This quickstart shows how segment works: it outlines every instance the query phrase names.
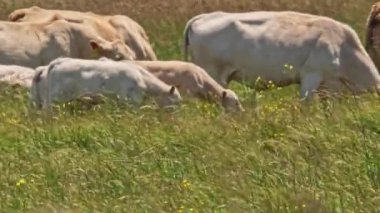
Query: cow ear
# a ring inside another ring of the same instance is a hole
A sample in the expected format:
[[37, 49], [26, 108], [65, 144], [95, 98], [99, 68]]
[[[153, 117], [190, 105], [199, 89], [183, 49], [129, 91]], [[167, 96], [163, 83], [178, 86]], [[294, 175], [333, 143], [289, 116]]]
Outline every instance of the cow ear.
[[94, 40], [91, 40], [90, 43], [92, 49], [95, 50], [99, 50], [100, 47], [98, 42]]
[[176, 86], [172, 86], [169, 92], [170, 94], [174, 94], [176, 88], [174, 87]]
[[33, 80], [36, 84], [37, 83], [41, 81], [41, 77], [43, 70], [40, 70], [36, 73], [35, 74], [33, 78]]
[[26, 14], [24, 13], [26, 12], [16, 11], [12, 13], [8, 16], [8, 20], [14, 22], [15, 22], [19, 21], [24, 18]]
[[58, 14], [54, 14], [51, 19], [50, 22], [56, 21], [59, 20], [65, 20], [64, 17]]
[[227, 95], [227, 91], [224, 90], [222, 93], [222, 98], [225, 99]]

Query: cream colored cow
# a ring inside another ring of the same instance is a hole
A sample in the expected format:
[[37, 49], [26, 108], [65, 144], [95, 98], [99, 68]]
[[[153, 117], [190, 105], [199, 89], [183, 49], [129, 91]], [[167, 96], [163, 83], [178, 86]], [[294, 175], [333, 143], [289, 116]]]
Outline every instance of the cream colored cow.
[[99, 36], [92, 29], [81, 24], [69, 22], [59, 19], [59, 17], [54, 17], [49, 21], [45, 21], [37, 23], [17, 23], [0, 21], [0, 41], [2, 41], [0, 47], [0, 64], [11, 65], [17, 65], [34, 68], [47, 64], [51, 61], [59, 57], [86, 58], [84, 59], [97, 58], [103, 56], [116, 60], [129, 59], [133, 59], [130, 50], [122, 41], [118, 40], [111, 42], [105, 40]]
[[326, 17], [288, 11], [278, 12], [258, 11], [260, 12], [234, 13], [214, 12], [196, 16], [187, 23], [184, 34], [185, 40], [185, 52], [189, 51], [193, 62], [202, 67], [222, 86], [226, 86], [233, 79], [253, 86], [259, 77], [267, 82], [271, 81], [278, 85], [284, 86], [295, 83], [301, 83], [300, 93], [302, 98], [312, 97], [313, 92], [323, 87], [332, 92], [341, 92], [342, 88], [347, 88], [356, 93], [380, 89], [380, 76], [378, 71], [363, 47], [355, 31], [347, 25]]
[[368, 16], [366, 28], [367, 30], [365, 42], [365, 47], [370, 56], [374, 62], [378, 70], [380, 67], [380, 14], [380, 2], [376, 2], [372, 7], [369, 16]]
[[173, 105], [177, 105], [181, 102], [181, 97], [177, 89], [173, 86], [169, 86], [141, 67], [130, 63], [130, 64], [108, 60], [90, 60], [66, 58], [60, 58], [53, 61], [46, 67], [39, 67], [33, 79], [30, 95], [31, 102], [44, 108], [50, 108], [53, 102], [65, 102], [87, 96], [91, 96], [112, 94], [117, 95], [120, 100], [128, 99], [137, 104], [141, 104], [144, 96], [148, 95], [155, 98], [159, 106], [164, 107]]
[[149, 39], [144, 29], [136, 22], [127, 16], [121, 15], [111, 15], [113, 16], [98, 15], [91, 12], [84, 12], [64, 10], [49, 10], [34, 6], [29, 8], [20, 9], [16, 10], [9, 15], [9, 21], [26, 22], [31, 22], [47, 20], [51, 17], [57, 14], [69, 21], [77, 22], [80, 21], [85, 25], [92, 28], [96, 32], [104, 39], [110, 41], [117, 39], [124, 41], [134, 53], [134, 59], [141, 60], [156, 60], [157, 58], [149, 42]]
[[214, 101], [216, 97], [217, 102], [221, 102], [222, 106], [228, 111], [242, 111], [243, 109], [237, 95], [232, 90], [226, 89], [221, 86], [213, 79], [200, 67], [192, 63], [177, 61], [134, 61], [126, 63], [134, 63], [142, 67], [150, 72], [167, 84], [176, 86], [182, 94], [203, 98], [211, 97]]
[[32, 81], [36, 71], [33, 69], [25, 67], [13, 65], [0, 65], [0, 81], [13, 86], [18, 85], [25, 88], [30, 88]]

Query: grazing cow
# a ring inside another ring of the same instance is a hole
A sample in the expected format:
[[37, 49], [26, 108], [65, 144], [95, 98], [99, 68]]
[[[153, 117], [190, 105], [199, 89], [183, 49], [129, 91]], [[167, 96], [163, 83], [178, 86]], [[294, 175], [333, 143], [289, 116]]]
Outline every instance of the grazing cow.
[[130, 18], [122, 15], [104, 16], [95, 14], [91, 12], [84, 12], [64, 10], [50, 10], [34, 6], [33, 7], [15, 10], [8, 17], [10, 21], [27, 22], [32, 22], [46, 20], [57, 14], [67, 20], [76, 22], [80, 21], [85, 25], [90, 27], [97, 32], [100, 36], [106, 40], [111, 41], [115, 39], [121, 39], [131, 48], [134, 54], [134, 59], [139, 60], [156, 60], [157, 58], [149, 42], [149, 39], [144, 29], [140, 25]]
[[200, 67], [192, 63], [176, 61], [134, 61], [132, 62], [142, 67], [150, 72], [167, 84], [176, 86], [182, 94], [186, 94], [202, 98], [212, 97], [212, 99], [217, 98], [221, 103], [224, 108], [229, 111], [242, 111], [243, 109], [239, 100], [236, 94], [231, 90], [225, 89], [221, 86], [213, 79]]
[[135, 104], [140, 104], [145, 94], [155, 97], [158, 105], [162, 107], [179, 104], [181, 100], [181, 96], [174, 86], [169, 86], [157, 78], [152, 74], [139, 66], [110, 60], [106, 61], [65, 58], [59, 58], [50, 63], [48, 67], [39, 67], [34, 77], [31, 89], [31, 101], [42, 107], [46, 108], [50, 107], [53, 101], [64, 102], [87, 96], [94, 96], [100, 93], [101, 95], [113, 94], [117, 95], [120, 100], [131, 99]]
[[13, 85], [18, 85], [25, 88], [30, 88], [33, 77], [36, 71], [35, 70], [30, 68], [13, 65], [0, 65], [0, 82], [4, 82], [10, 85], [15, 86]]
[[24, 23], [0, 22], [0, 40], [2, 45], [0, 45], [0, 64], [12, 65], [18, 65], [28, 67], [35, 68], [41, 65], [46, 65], [51, 61], [59, 57], [63, 57], [82, 58], [87, 59], [102, 56], [108, 57], [115, 60], [132, 59], [130, 50], [122, 41], [118, 40], [111, 42], [105, 40], [98, 36], [92, 29], [80, 24], [69, 22], [53, 17], [50, 21], [38, 23]]
[[301, 84], [300, 94], [302, 98], [311, 98], [314, 91], [323, 87], [332, 92], [341, 92], [342, 88], [347, 88], [356, 93], [380, 89], [380, 76], [374, 64], [368, 56], [357, 35], [349, 26], [326, 17], [288, 11], [277, 12], [259, 11], [261, 12], [234, 13], [217, 12], [195, 16], [187, 24], [184, 32], [185, 42], [185, 52], [189, 51], [193, 62], [202, 67], [218, 82], [223, 86], [227, 86], [231, 79], [253, 85], [259, 77], [265, 82], [271, 81], [275, 84], [283, 86], [297, 83]]

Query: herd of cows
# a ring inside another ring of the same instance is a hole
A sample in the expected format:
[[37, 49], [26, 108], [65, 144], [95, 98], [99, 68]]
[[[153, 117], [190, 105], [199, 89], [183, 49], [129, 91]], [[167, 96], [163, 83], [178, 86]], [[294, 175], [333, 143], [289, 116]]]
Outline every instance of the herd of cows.
[[94, 13], [63, 10], [51, 10], [35, 7], [16, 10], [10, 14], [8, 21], [0, 21], [0, 81], [13, 85], [18, 84], [30, 90], [30, 100], [33, 105], [49, 109], [54, 102], [65, 102], [86, 96], [93, 97], [99, 94], [114, 94], [121, 100], [129, 100], [136, 104], [141, 104], [145, 95], [153, 97], [159, 106], [179, 105], [184, 97], [198, 97], [217, 102], [228, 111], [243, 111], [238, 95], [227, 87], [232, 79], [252, 87], [259, 78], [264, 82], [284, 86], [296, 83], [300, 85], [300, 96], [304, 99], [309, 99], [322, 88], [332, 93], [339, 93], [348, 90], [355, 94], [380, 91], [380, 13], [380, 2], [373, 6], [368, 18], [365, 48], [361, 43], [356, 32], [347, 25], [327, 17], [289, 11], [277, 12], [263, 11], [240, 13], [213, 12], [197, 15], [187, 22], [184, 32], [184, 54], [187, 61], [190, 55], [191, 62], [176, 61], [158, 61], [144, 29], [135, 21], [124, 15], [99, 15]]

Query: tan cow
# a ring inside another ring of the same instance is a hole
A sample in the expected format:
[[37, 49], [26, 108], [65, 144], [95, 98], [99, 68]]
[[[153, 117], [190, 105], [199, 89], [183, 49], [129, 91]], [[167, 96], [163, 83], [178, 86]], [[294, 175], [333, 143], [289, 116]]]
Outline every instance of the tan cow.
[[369, 15], [367, 19], [367, 23], [366, 27], [367, 31], [365, 41], [365, 48], [376, 65], [376, 66], [379, 70], [380, 66], [380, 14], [380, 2], [376, 2], [372, 7]]
[[13, 65], [0, 65], [0, 81], [12, 86], [17, 85], [26, 88], [30, 88], [32, 81], [36, 71], [35, 70], [30, 68]]
[[67, 57], [88, 59], [103, 56], [116, 60], [128, 59], [132, 59], [130, 50], [122, 41], [118, 40], [111, 42], [105, 40], [99, 36], [90, 28], [82, 24], [69, 22], [62, 20], [57, 20], [56, 16], [50, 21], [38, 23], [26, 23], [0, 22], [0, 41], [2, 41], [0, 47], [0, 64], [11, 65], [17, 65], [34, 68], [47, 64], [51, 61], [59, 57]]
[[223, 107], [228, 111], [242, 111], [243, 109], [237, 95], [230, 89], [226, 89], [221, 86], [213, 79], [200, 67], [192, 63], [177, 61], [134, 61], [132, 62], [142, 67], [150, 72], [167, 84], [172, 85], [176, 85], [179, 90], [182, 94], [186, 94], [192, 96], [203, 98], [211, 97], [213, 99], [217, 98], [218, 102], [220, 101]]
[[219, 83], [223, 86], [227, 86], [230, 81], [235, 80], [253, 86], [259, 77], [265, 81], [284, 86], [292, 84], [301, 84], [300, 95], [302, 99], [310, 99], [315, 91], [324, 88], [331, 92], [341, 92], [346, 88], [355, 93], [380, 90], [380, 76], [376, 67], [362, 45], [356, 32], [347, 25], [327, 17], [289, 11], [276, 12], [272, 11], [256, 11], [258, 12], [236, 13], [215, 12], [198, 15], [189, 20], [184, 31], [185, 43], [185, 51], [189, 51], [193, 62], [203, 68]]
[[47, 20], [53, 15], [57, 14], [69, 21], [79, 21], [95, 30], [100, 36], [106, 40], [111, 41], [115, 39], [121, 39], [131, 48], [135, 55], [134, 59], [141, 60], [156, 60], [157, 58], [149, 42], [149, 39], [144, 29], [137, 23], [129, 17], [122, 15], [116, 15], [110, 16], [98, 15], [91, 12], [84, 12], [64, 10], [49, 10], [34, 6], [29, 8], [20, 9], [16, 10], [9, 15], [9, 21], [26, 22], [31, 22]]

